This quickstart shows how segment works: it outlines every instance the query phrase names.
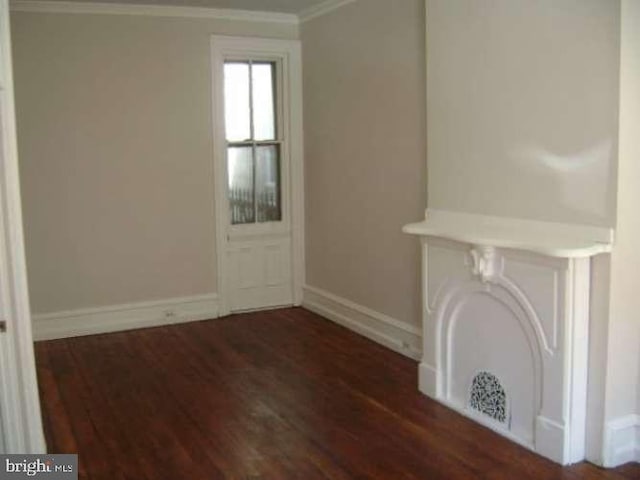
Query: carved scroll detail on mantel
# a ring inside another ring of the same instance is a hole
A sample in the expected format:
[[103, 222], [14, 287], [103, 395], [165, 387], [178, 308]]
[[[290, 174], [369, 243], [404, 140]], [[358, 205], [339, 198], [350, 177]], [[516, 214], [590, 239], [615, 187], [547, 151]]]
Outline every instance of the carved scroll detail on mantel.
[[473, 275], [478, 276], [483, 283], [492, 282], [499, 273], [498, 268], [498, 260], [495, 247], [489, 246], [474, 246], [470, 251], [473, 264], [472, 265], [472, 271]]

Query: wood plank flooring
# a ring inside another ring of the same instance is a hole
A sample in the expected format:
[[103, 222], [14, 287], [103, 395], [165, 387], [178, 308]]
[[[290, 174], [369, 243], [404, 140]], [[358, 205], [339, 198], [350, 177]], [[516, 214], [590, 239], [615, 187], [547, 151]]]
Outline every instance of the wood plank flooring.
[[474, 479], [536, 480], [553, 479], [640, 479], [640, 466], [630, 465], [609, 472], [585, 463], [564, 469], [510, 442], [421, 395], [416, 389], [417, 364], [301, 308], [291, 308], [181, 325], [36, 343], [36, 356], [47, 440], [51, 453], [79, 453], [82, 479], [188, 480], [249, 479], [255, 480]]

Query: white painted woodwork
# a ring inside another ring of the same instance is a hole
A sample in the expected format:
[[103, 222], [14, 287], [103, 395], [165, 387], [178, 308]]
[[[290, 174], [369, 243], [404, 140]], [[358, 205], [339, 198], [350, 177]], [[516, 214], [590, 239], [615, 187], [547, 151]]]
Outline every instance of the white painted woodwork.
[[273, 12], [269, 11], [217, 8], [185, 5], [184, 3], [171, 5], [147, 4], [105, 2], [81, 1], [32, 0], [11, 0], [11, 11], [45, 13], [77, 14], [120, 15], [141, 15], [145, 16], [199, 18], [238, 21], [246, 21], [291, 24], [297, 24], [299, 20], [297, 15], [290, 13]]
[[554, 257], [587, 257], [600, 253], [611, 252], [613, 240], [613, 230], [609, 228], [528, 220], [428, 209], [424, 221], [407, 225], [403, 228], [403, 232], [417, 235], [436, 236], [467, 243], [525, 250]]
[[227, 0], [225, 7], [208, 6], [204, 7], [196, 0], [192, 6], [187, 2], [170, 0], [163, 4], [139, 4], [134, 0], [117, 2], [74, 1], [42, 0], [10, 0], [11, 11], [28, 12], [80, 14], [125, 15], [138, 15], [168, 17], [202, 18], [237, 21], [253, 21], [288, 24], [299, 24], [327, 14], [335, 10], [350, 4], [356, 0], [308, 0], [306, 5], [300, 4], [299, 0], [291, 0], [291, 5], [286, 10], [270, 8], [269, 4], [263, 0], [248, 0], [250, 5], [241, 6], [236, 0], [231, 6]]
[[605, 422], [604, 428], [603, 451], [602, 465], [607, 468], [613, 468], [631, 462], [636, 462], [640, 461], [640, 415], [635, 414], [631, 414]]
[[298, 15], [300, 22], [305, 22], [327, 14], [337, 9], [349, 5], [357, 0], [325, 0], [299, 12]]
[[15, 115], [8, 0], [0, 0], [0, 320], [6, 321], [6, 332], [0, 334], [0, 417], [2, 421], [0, 428], [0, 453], [43, 453], [46, 448], [42, 427], [39, 399], [36, 378], [25, 262], [15, 125]]
[[417, 360], [421, 359], [422, 330], [418, 327], [404, 322], [314, 286], [304, 285], [303, 307], [316, 313], [405, 356]]
[[232, 240], [227, 244], [228, 262], [228, 277], [230, 301], [229, 306], [231, 311], [241, 311], [293, 304], [293, 297], [291, 267], [291, 242], [287, 235], [281, 238], [239, 240]]
[[[212, 36], [212, 53], [213, 103], [215, 159], [214, 157], [218, 290], [220, 315], [241, 311], [301, 304], [304, 275], [304, 186], [302, 134], [302, 90], [300, 41], [240, 37]], [[240, 225], [230, 225], [227, 176], [226, 139], [224, 126], [223, 67], [226, 58], [241, 59], [265, 59], [277, 62], [279, 75], [279, 128], [282, 133], [280, 173], [282, 221]]]
[[206, 294], [195, 296], [181, 297], [158, 300], [54, 312], [45, 314], [34, 314], [33, 319], [34, 340], [47, 340], [122, 331], [195, 321], [213, 319], [218, 317], [218, 294]]
[[[561, 464], [574, 463], [585, 459], [590, 277], [590, 256], [610, 250], [612, 233], [606, 229], [557, 224], [444, 212], [428, 212], [426, 221], [406, 226], [403, 231], [421, 236], [423, 261], [423, 354], [419, 370], [419, 387], [422, 392], [517, 442]], [[496, 376], [506, 393], [506, 418], [504, 423], [470, 406], [470, 390], [473, 379], [481, 371]]]

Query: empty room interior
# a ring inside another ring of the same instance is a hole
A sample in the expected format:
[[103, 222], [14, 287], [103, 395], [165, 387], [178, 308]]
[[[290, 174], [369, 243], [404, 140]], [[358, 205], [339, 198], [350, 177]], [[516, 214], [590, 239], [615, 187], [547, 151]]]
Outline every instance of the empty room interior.
[[390, 479], [640, 479], [640, 0], [1, 0], [0, 5], [0, 433], [0, 454], [77, 455], [76, 478], [85, 479]]

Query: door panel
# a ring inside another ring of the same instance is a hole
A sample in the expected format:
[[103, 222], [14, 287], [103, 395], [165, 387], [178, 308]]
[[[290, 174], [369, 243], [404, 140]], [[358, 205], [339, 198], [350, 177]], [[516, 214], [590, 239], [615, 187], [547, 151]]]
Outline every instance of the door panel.
[[[265, 281], [265, 285], [272, 287], [275, 286], [281, 285], [289, 280], [285, 271], [287, 266], [286, 259], [288, 256], [288, 244], [286, 249], [283, 249], [279, 243], [278, 245], [265, 245], [264, 250], [264, 256], [266, 264]], [[284, 253], [283, 250], [287, 250]]]
[[288, 305], [293, 304], [293, 295], [291, 269], [291, 241], [287, 237], [278, 239], [269, 239], [235, 240], [229, 242], [227, 247], [229, 270], [230, 311], [240, 311]]

